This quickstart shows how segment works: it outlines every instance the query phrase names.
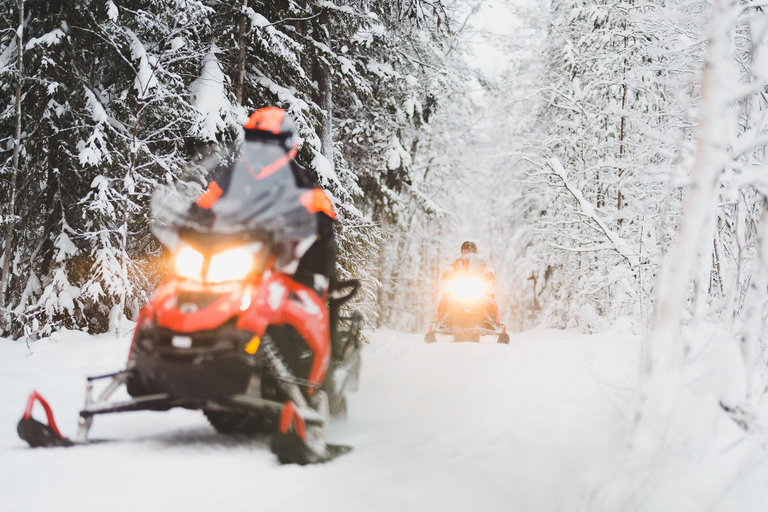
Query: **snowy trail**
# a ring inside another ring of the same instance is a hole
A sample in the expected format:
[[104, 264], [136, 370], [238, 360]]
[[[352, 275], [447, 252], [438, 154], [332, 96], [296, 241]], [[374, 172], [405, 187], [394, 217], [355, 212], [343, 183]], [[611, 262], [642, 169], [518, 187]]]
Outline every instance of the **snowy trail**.
[[573, 510], [584, 503], [583, 487], [591, 472], [600, 469], [621, 446], [625, 425], [619, 406], [626, 403], [636, 382], [639, 339], [618, 331], [589, 337], [564, 331], [536, 330], [514, 336], [510, 345], [481, 344], [423, 343], [422, 336], [385, 331], [374, 332], [365, 351], [361, 390], [349, 398], [349, 418], [331, 425], [329, 440], [352, 445], [355, 451], [328, 464], [311, 467], [278, 466], [264, 439], [234, 440], [217, 435], [198, 412], [134, 413], [96, 418], [92, 437], [120, 441], [70, 449], [29, 450], [14, 432], [28, 392], [36, 388], [51, 401], [64, 435], [73, 435], [84, 392], [84, 376], [122, 367], [130, 341], [106, 335], [91, 337], [78, 332], [62, 333], [58, 341], [42, 340], [28, 350], [23, 342], [0, 341], [0, 510], [5, 511], [251, 510], [415, 510], [554, 511]]

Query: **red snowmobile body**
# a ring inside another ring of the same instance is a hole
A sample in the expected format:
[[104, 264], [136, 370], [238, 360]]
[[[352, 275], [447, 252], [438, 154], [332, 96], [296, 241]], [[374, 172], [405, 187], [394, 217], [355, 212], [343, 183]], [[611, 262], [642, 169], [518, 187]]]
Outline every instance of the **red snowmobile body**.
[[[161, 189], [153, 198], [154, 232], [174, 252], [173, 269], [140, 313], [126, 370], [117, 373], [88, 379], [86, 406], [81, 412], [80, 430], [75, 444], [85, 442], [94, 415], [137, 410], [167, 410], [175, 407], [202, 410], [216, 429], [223, 433], [273, 433], [272, 448], [281, 461], [301, 464], [325, 461], [347, 450], [325, 444], [324, 431], [330, 415], [346, 413], [345, 391], [358, 387], [362, 314], [340, 319], [343, 325], [331, 325], [328, 304], [337, 309], [358, 291], [357, 280], [338, 284], [335, 291], [350, 290], [345, 296], [329, 295], [326, 286], [309, 287], [296, 281], [283, 270], [296, 267], [297, 260], [317, 236], [314, 212], [305, 198], [316, 191], [299, 188], [287, 164], [276, 170], [274, 163], [286, 157], [271, 147], [250, 147], [247, 141], [242, 155], [227, 170], [232, 173], [229, 189], [204, 208], [190, 205], [191, 194], [182, 187]], [[25, 414], [19, 426], [19, 434], [33, 446], [66, 446], [61, 435]], [[92, 382], [101, 379], [112, 379], [97, 401], [91, 400]], [[118, 403], [107, 400], [123, 384], [133, 400]]]
[[[135, 397], [158, 393], [168, 393], [178, 398], [216, 399], [230, 395], [245, 393], [253, 376], [253, 359], [264, 337], [269, 336], [274, 344], [290, 343], [291, 347], [282, 347], [283, 357], [295, 377], [306, 380], [308, 398], [321, 386], [329, 368], [331, 348], [328, 312], [324, 301], [315, 292], [280, 273], [268, 271], [247, 282], [215, 287], [203, 286], [170, 277], [161, 285], [152, 301], [142, 309], [131, 352], [129, 365], [137, 369], [127, 382], [129, 393]], [[266, 394], [277, 397], [276, 388]], [[187, 364], [194, 359], [196, 364]]]

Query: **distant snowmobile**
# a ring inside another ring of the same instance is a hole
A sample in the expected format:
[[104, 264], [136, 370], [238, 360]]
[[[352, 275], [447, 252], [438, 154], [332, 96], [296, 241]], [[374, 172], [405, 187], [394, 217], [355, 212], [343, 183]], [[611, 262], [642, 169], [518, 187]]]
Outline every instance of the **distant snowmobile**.
[[[126, 369], [114, 374], [88, 378], [86, 404], [82, 411], [77, 441], [71, 441], [60, 435], [47, 402], [36, 392], [31, 395], [17, 432], [32, 446], [63, 446], [87, 442], [94, 415], [141, 410], [164, 411], [175, 407], [202, 410], [215, 429], [222, 433], [273, 433], [271, 448], [281, 462], [303, 464], [327, 461], [349, 449], [325, 443], [325, 429], [331, 415], [346, 414], [346, 392], [357, 388], [359, 379], [362, 315], [357, 311], [349, 317], [332, 320], [339, 307], [356, 293], [360, 284], [354, 280], [336, 284], [332, 293], [322, 278], [302, 285], [293, 275], [301, 258], [317, 238], [317, 211], [332, 211], [330, 201], [321, 189], [299, 187], [290, 166], [295, 146], [286, 153], [285, 146], [247, 138], [238, 154], [221, 157], [230, 164], [216, 162], [228, 171], [226, 189], [213, 185], [191, 205], [198, 193], [193, 185], [161, 188], [152, 199], [156, 236], [173, 251], [172, 270], [140, 313]], [[30, 417], [35, 401], [41, 401], [48, 416], [48, 426]], [[109, 397], [124, 384], [132, 400], [110, 403]], [[96, 400], [92, 400], [92, 382], [108, 378], [109, 384]]]
[[443, 280], [447, 289], [438, 307], [437, 321], [433, 322], [424, 340], [429, 344], [437, 341], [436, 334], [452, 334], [455, 341], [479, 342], [480, 335], [498, 335], [497, 343], [508, 344], [510, 339], [505, 326], [499, 323], [497, 306], [493, 297], [493, 289], [495, 278], [493, 268], [489, 266], [484, 256], [478, 254], [475, 243], [469, 241], [462, 243], [462, 253], [444, 273]]

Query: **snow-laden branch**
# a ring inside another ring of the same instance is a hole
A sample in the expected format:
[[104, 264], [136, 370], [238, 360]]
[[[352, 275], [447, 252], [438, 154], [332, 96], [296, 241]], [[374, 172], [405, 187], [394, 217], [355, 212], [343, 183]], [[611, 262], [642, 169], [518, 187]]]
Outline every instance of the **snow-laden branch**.
[[630, 267], [635, 267], [639, 264], [639, 259], [637, 254], [624, 239], [610, 229], [602, 219], [597, 214], [595, 207], [588, 201], [584, 197], [581, 191], [573, 186], [573, 184], [569, 181], [565, 170], [558, 158], [551, 158], [548, 162], [556, 176], [560, 178], [568, 192], [575, 198], [579, 205], [582, 214], [589, 218], [597, 225], [599, 229], [608, 239], [613, 250], [614, 250], [627, 260]]

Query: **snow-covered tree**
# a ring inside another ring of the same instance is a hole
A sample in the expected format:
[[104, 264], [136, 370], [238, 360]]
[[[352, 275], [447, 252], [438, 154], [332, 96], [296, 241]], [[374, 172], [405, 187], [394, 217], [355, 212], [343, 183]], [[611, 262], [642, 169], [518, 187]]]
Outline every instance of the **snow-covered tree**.
[[[18, 81], [16, 30], [0, 32], [0, 88], [5, 92], [0, 125], [11, 135], [19, 119], [18, 165], [13, 160], [15, 136], [1, 140], [3, 215], [9, 269], [3, 333], [48, 332], [59, 325], [103, 330], [135, 311], [164, 269], [162, 252], [148, 230], [148, 199], [157, 183], [175, 180], [189, 160], [199, 158], [237, 137], [237, 127], [252, 110], [271, 104], [285, 108], [296, 118], [302, 143], [299, 161], [316, 171], [321, 186], [331, 193], [338, 213], [339, 277], [362, 277], [367, 286], [363, 302], [372, 313], [379, 280], [378, 257], [384, 219], [402, 230], [407, 203], [423, 194], [413, 185], [412, 162], [419, 149], [416, 143], [436, 105], [432, 96], [442, 69], [441, 49], [451, 38], [449, 13], [443, 2], [339, 2], [277, 3], [176, 0], [118, 0], [81, 4], [55, 4], [27, 0], [24, 31], [23, 80]], [[2, 0], [3, 26], [18, 26], [18, 1]], [[25, 199], [10, 211], [13, 175], [17, 177], [16, 195]], [[14, 87], [21, 82], [21, 116], [16, 115]]]
[[138, 309], [157, 274], [152, 272], [159, 252], [148, 231], [148, 199], [155, 185], [180, 171], [186, 160], [186, 147], [198, 134], [192, 131], [197, 115], [188, 90], [198, 73], [203, 54], [198, 38], [206, 23], [207, 9], [195, 2], [109, 2], [87, 5], [54, 4], [27, 1], [29, 16], [26, 24], [24, 114], [22, 120], [24, 159], [18, 193], [24, 198], [16, 212], [21, 218], [13, 239], [14, 266], [6, 308], [14, 313], [3, 328], [13, 330], [22, 325], [31, 330], [46, 332], [58, 325], [102, 330], [115, 323], [124, 312]]
[[[638, 0], [630, 2], [553, 2], [524, 15], [532, 19], [530, 37], [508, 43], [530, 63], [531, 44], [543, 44], [544, 66], [538, 60], [526, 65], [533, 79], [511, 76], [509, 85], [522, 93], [508, 105], [524, 115], [529, 127], [520, 130], [515, 152], [509, 156], [509, 179], [520, 184], [514, 205], [515, 217], [526, 219], [516, 234], [515, 256], [509, 264], [517, 284], [530, 276], [538, 279], [538, 296], [533, 300], [544, 308], [542, 319], [554, 325], [579, 325], [590, 330], [600, 329], [604, 320], [626, 315], [648, 319], [660, 257], [672, 237], [679, 213], [680, 184], [669, 180], [690, 161], [690, 114], [678, 99], [696, 95], [696, 84], [690, 77], [699, 67], [700, 46], [687, 44], [690, 25], [702, 21], [695, 12], [688, 18], [669, 18], [669, 9], [652, 2]], [[515, 302], [531, 302], [530, 298], [521, 294]]]

